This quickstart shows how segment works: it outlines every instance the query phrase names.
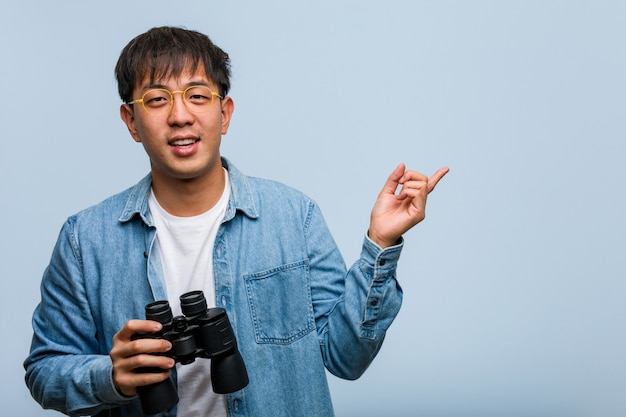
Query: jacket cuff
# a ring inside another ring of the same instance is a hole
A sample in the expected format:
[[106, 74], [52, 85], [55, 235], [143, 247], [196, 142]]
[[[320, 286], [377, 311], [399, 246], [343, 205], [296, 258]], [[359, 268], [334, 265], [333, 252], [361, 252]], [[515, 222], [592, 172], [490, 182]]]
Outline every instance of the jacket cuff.
[[[396, 279], [396, 268], [404, 242], [401, 238], [396, 245], [383, 249], [366, 236], [361, 255], [361, 270], [370, 280], [365, 302], [364, 316], [360, 328], [360, 336], [366, 339], [375, 340], [382, 339], [388, 327], [400, 308], [401, 300], [401, 291]], [[396, 289], [391, 291], [391, 287]]]
[[384, 277], [388, 277], [390, 273], [395, 274], [395, 272], [400, 255], [404, 245], [404, 239], [401, 237], [395, 245], [383, 249], [366, 235], [364, 239], [361, 255], [361, 260], [365, 262], [370, 268], [373, 268], [373, 276], [374, 280], [380, 279], [381, 275]]
[[94, 386], [94, 391], [97, 397], [102, 403], [109, 404], [120, 404], [128, 402], [135, 398], [135, 396], [127, 396], [118, 391], [113, 381], [113, 373], [112, 364], [110, 358], [106, 356], [102, 356], [93, 362], [91, 367], [92, 379]]

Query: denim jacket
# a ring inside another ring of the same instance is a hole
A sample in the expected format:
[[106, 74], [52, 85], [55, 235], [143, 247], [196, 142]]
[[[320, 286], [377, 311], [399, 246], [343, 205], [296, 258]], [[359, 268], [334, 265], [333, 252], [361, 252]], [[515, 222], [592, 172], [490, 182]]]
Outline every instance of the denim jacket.
[[[216, 305], [226, 309], [249, 374], [249, 386], [226, 397], [230, 417], [333, 416], [333, 411], [324, 368], [340, 378], [356, 379], [366, 370], [380, 348], [386, 331], [398, 312], [402, 301], [402, 292], [395, 278], [396, 267], [403, 243], [383, 250], [365, 236], [360, 258], [348, 271], [317, 205], [300, 192], [276, 182], [245, 176], [224, 158], [222, 163], [229, 172], [232, 188], [226, 214], [220, 226], [214, 247], [214, 268]], [[167, 298], [155, 241], [156, 230], [149, 215], [148, 206], [151, 179], [149, 175], [133, 187], [69, 218], [63, 226], [41, 284], [42, 298], [33, 315], [34, 332], [30, 354], [25, 362], [26, 382], [34, 398], [45, 408], [53, 408], [69, 415], [141, 416], [138, 399], [121, 396], [113, 386], [110, 353], [114, 334], [130, 319], [144, 319], [146, 303]], [[176, 416], [175, 408], [159, 416]]]

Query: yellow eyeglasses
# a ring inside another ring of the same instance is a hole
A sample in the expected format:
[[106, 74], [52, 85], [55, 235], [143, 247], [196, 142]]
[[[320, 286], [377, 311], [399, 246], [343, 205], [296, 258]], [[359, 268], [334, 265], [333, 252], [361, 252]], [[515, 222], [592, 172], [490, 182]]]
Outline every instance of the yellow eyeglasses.
[[224, 98], [205, 86], [190, 86], [184, 90], [170, 91], [166, 89], [160, 88], [148, 90], [143, 96], [128, 103], [131, 104], [141, 103], [145, 111], [152, 116], [164, 116], [170, 113], [173, 105], [174, 98], [174, 94], [181, 93], [184, 103], [189, 110], [194, 113], [203, 113], [209, 111], [215, 96], [220, 99]]

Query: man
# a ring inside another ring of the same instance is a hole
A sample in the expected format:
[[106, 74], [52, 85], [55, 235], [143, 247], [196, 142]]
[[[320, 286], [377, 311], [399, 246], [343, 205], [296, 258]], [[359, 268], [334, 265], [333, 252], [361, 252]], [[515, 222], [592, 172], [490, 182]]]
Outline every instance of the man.
[[[245, 176], [220, 154], [221, 136], [227, 133], [234, 108], [233, 98], [228, 97], [230, 69], [229, 57], [203, 34], [178, 28], [154, 28], [131, 41], [122, 52], [115, 69], [122, 103], [120, 114], [134, 140], [142, 144], [150, 160], [151, 173], [133, 187], [71, 217], [65, 222], [42, 281], [42, 299], [33, 316], [34, 335], [30, 355], [25, 361], [26, 381], [35, 399], [45, 408], [53, 408], [70, 415], [140, 416], [137, 388], [172, 378], [177, 380], [180, 403], [161, 416], [333, 416], [333, 412], [324, 368], [341, 378], [357, 379], [366, 369], [380, 349], [386, 331], [400, 309], [402, 294], [394, 273], [403, 244], [402, 235], [423, 219], [427, 195], [449, 170], [442, 168], [430, 178], [399, 166], [391, 173], [374, 206], [359, 260], [348, 271], [316, 204], [300, 192], [274, 182]], [[160, 323], [144, 319], [146, 303], [167, 298], [176, 314], [180, 314], [178, 297], [190, 290], [203, 290], [211, 307], [226, 309], [249, 375], [249, 386], [225, 396], [212, 393], [207, 359], [199, 359], [188, 365], [176, 365], [165, 353], [172, 347], [165, 339], [133, 339], [135, 333], [160, 331]], [[137, 372], [138, 367], [170, 370], [165, 372]]]

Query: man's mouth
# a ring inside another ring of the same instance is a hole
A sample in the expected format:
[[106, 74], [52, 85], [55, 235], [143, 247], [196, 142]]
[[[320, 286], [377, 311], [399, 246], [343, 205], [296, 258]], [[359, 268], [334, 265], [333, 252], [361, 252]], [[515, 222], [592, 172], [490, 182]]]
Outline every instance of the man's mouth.
[[188, 146], [193, 144], [197, 142], [198, 140], [199, 139], [190, 138], [186, 138], [184, 139], [178, 139], [170, 141], [169, 145], [174, 146]]

